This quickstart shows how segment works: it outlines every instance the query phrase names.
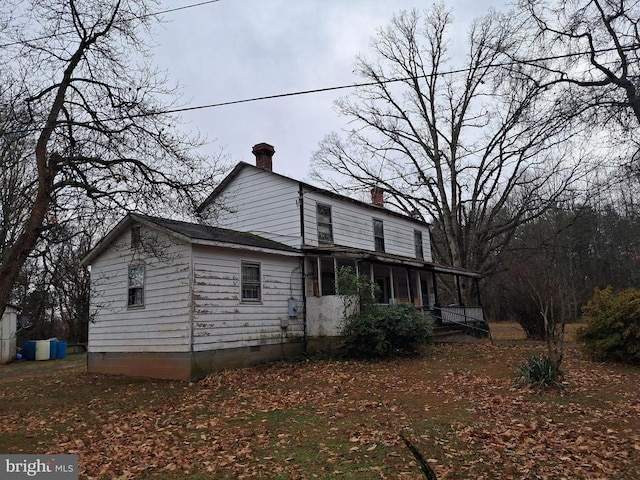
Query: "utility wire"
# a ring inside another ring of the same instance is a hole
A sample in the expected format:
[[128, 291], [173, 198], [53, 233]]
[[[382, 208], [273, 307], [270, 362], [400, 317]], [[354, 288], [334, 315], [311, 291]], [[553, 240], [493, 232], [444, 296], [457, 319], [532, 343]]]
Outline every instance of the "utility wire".
[[[198, 3], [189, 4], [182, 6], [168, 9], [143, 15], [135, 16], [125, 20], [142, 19], [151, 17], [193, 8], [218, 2], [221, 0], [206, 0]], [[50, 34], [45, 36], [3, 44], [0, 44], [0, 48], [4, 48], [8, 47], [37, 41], [50, 39], [58, 37], [76, 33], [76, 30], [70, 30]]]
[[[408, 77], [394, 78], [368, 82], [357, 83], [311, 89], [242, 99], [216, 103], [185, 107], [143, 114], [133, 115], [126, 117], [114, 118], [110, 120], [120, 120], [126, 118], [131, 118], [151, 116], [163, 114], [181, 113], [185, 112], [226, 106], [259, 101], [335, 91], [340, 90], [372, 86], [376, 85], [410, 81], [416, 78], [426, 78], [428, 75], [418, 75], [414, 77]], [[601, 49], [594, 51], [577, 52], [538, 58], [522, 61], [515, 60], [507, 62], [493, 63], [477, 67], [481, 69], [500, 67], [515, 66], [525, 63], [530, 64], [597, 53], [604, 53], [617, 50], [616, 46], [605, 49]], [[440, 72], [436, 75], [442, 76], [469, 72], [472, 66]], [[628, 47], [627, 50], [633, 50], [633, 47]], [[541, 66], [533, 65], [542, 68]]]
[[[193, 111], [247, 103], [313, 94], [385, 84], [410, 81], [419, 78], [433, 77], [433, 75], [418, 75], [414, 77], [407, 77], [384, 79], [376, 81], [356, 83], [333, 86], [262, 96], [248, 98], [216, 103], [147, 112], [101, 119], [104, 122], [149, 117], [161, 115], [181, 113]], [[516, 66], [525, 63], [530, 64], [539, 68], [545, 68], [535, 63], [598, 53], [617, 51], [615, 46], [610, 48], [556, 55], [520, 61], [514, 60], [505, 62], [493, 63], [476, 67], [482, 69], [500, 67]], [[450, 75], [468, 72], [473, 67], [467, 67], [439, 72], [438, 76]], [[1, 132], [5, 134], [24, 134], [37, 132], [41, 129], [34, 128], [9, 132]], [[626, 47], [626, 50], [633, 50], [636, 46]], [[96, 121], [91, 121], [86, 124], [92, 124]]]

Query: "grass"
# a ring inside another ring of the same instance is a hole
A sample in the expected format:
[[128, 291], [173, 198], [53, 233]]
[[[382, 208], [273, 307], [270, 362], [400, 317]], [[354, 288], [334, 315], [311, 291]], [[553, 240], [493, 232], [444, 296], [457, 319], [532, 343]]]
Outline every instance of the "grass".
[[[502, 342], [522, 341], [527, 339], [525, 333], [517, 322], [492, 322], [490, 325], [490, 329], [494, 340]], [[576, 333], [581, 324], [578, 323], [567, 323], [565, 326], [565, 342], [576, 342]]]
[[0, 367], [0, 453], [78, 453], [81, 478], [190, 479], [194, 480], [254, 478], [285, 479], [339, 478], [348, 479], [422, 479], [418, 465], [399, 437], [400, 430], [417, 446], [440, 478], [456, 479], [557, 478], [640, 478], [640, 398], [637, 390], [640, 368], [592, 363], [572, 347], [566, 354], [567, 390], [542, 394], [512, 386], [517, 364], [531, 354], [543, 352], [543, 344], [515, 339], [516, 326], [502, 324], [492, 332], [499, 345], [438, 345], [420, 357], [381, 362], [320, 360], [276, 364], [220, 373], [197, 384], [86, 374], [82, 356], [54, 362], [30, 362]]

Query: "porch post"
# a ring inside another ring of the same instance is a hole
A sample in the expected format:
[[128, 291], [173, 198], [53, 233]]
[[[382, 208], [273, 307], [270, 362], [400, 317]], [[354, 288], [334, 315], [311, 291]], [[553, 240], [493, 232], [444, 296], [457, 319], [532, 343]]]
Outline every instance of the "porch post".
[[478, 303], [478, 306], [482, 306], [482, 302], [481, 297], [479, 282], [479, 278], [474, 278], [474, 282], [476, 290], [476, 294]]
[[[426, 306], [428, 308], [430, 304], [429, 292], [428, 287], [428, 283], [425, 278], [425, 280], [426, 292], [423, 292], [422, 289], [423, 284], [421, 275], [422, 271], [418, 269], [417, 276], [418, 284], [421, 306], [422, 304], [423, 309], [423, 311]], [[427, 299], [426, 304], [425, 306], [424, 299], [425, 298]]]
[[410, 303], [414, 304], [414, 301], [411, 286], [410, 275], [410, 271], [408, 267], [405, 269], [406, 273], [406, 284], [409, 296], [409, 299]]
[[393, 269], [390, 265], [389, 269], [390, 287], [389, 285], [390, 302], [389, 302], [391, 305], [391, 299], [393, 299], [393, 304], [395, 304], [396, 303], [395, 298], [394, 279], [393, 274]]
[[[374, 290], [375, 279], [374, 276], [374, 270], [373, 263], [370, 263], [369, 266], [369, 276], [371, 283], [371, 292], [373, 298]], [[376, 299], [375, 303], [378, 303], [378, 299], [376, 297], [375, 301]]]
[[318, 294], [321, 298], [322, 294], [322, 279], [321, 262], [321, 258], [322, 257], [318, 256], [316, 257], [317, 263], [317, 267], [318, 287]]
[[442, 325], [442, 313], [440, 307], [438, 293], [437, 282], [437, 278], [435, 270], [431, 270], [432, 276], [434, 296], [434, 313], [436, 321], [436, 325]]
[[432, 277], [434, 296], [434, 305], [439, 306], [439, 301], [437, 285], [437, 279], [435, 270], [431, 270], [432, 276]]

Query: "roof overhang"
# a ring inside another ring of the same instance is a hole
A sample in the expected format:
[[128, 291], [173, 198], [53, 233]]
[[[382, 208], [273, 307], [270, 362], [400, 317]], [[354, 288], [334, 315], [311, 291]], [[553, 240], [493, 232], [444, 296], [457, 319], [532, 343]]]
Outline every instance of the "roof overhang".
[[320, 247], [312, 246], [303, 247], [303, 252], [308, 255], [324, 255], [331, 256], [338, 255], [344, 257], [352, 258], [356, 260], [363, 260], [392, 265], [409, 267], [423, 269], [438, 273], [464, 276], [474, 278], [481, 278], [482, 275], [478, 272], [459, 268], [436, 264], [415, 258], [412, 258], [380, 252], [376, 252], [335, 245], [337, 246], [324, 246]]

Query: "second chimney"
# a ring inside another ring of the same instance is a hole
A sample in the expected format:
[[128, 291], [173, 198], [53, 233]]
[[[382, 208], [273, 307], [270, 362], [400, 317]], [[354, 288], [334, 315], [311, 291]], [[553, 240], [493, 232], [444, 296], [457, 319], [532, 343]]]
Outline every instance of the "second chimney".
[[371, 203], [374, 205], [382, 207], [384, 206], [384, 191], [382, 188], [378, 187], [373, 187], [371, 190]]
[[263, 169], [267, 170], [272, 171], [272, 158], [275, 152], [275, 148], [273, 146], [266, 143], [260, 143], [253, 146], [252, 151], [256, 158], [256, 166]]

